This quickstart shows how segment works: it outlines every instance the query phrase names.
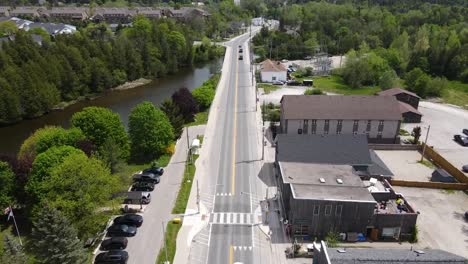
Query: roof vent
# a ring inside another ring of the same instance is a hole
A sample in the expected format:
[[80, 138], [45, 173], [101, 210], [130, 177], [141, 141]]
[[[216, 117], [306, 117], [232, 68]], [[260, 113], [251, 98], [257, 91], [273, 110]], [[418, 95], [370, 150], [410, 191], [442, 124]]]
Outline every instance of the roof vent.
[[343, 180], [341, 179], [336, 179], [337, 183], [339, 184], [343, 184]]
[[425, 252], [421, 250], [415, 250], [414, 252], [418, 254], [418, 255], [423, 254], [425, 254]]
[[325, 183], [325, 179], [323, 178], [321, 178], [319, 179], [321, 183]]
[[337, 249], [337, 252], [340, 253], [346, 253], [346, 249], [342, 248], [344, 249]]

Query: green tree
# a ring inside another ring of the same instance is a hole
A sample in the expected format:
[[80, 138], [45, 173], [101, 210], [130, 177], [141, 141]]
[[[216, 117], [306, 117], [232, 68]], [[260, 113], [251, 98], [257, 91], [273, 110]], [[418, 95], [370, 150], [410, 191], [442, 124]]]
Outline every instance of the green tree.
[[170, 99], [166, 99], [161, 105], [161, 110], [165, 113], [169, 120], [173, 128], [174, 132], [174, 138], [177, 139], [181, 136], [184, 125], [184, 119], [182, 115], [178, 106]]
[[201, 111], [203, 111], [209, 108], [213, 100], [215, 95], [215, 91], [210, 87], [206, 86], [202, 86], [193, 90], [192, 93], [193, 96], [197, 102]]
[[427, 95], [427, 86], [430, 80], [431, 80], [430, 77], [419, 68], [415, 68], [409, 72], [405, 75], [405, 80], [406, 88], [409, 90], [414, 92], [418, 94], [419, 96], [424, 97]]
[[15, 34], [18, 30], [18, 28], [14, 21], [7, 20], [5, 21], [0, 22], [0, 35], [3, 36], [9, 36]]
[[17, 264], [24, 264], [28, 263], [28, 259], [24, 253], [23, 247], [13, 238], [9, 235], [5, 234], [3, 238], [3, 251], [1, 255], [0, 253], [0, 263]]
[[324, 94], [322, 90], [318, 89], [307, 89], [304, 93], [304, 95], [320, 95]]
[[150, 161], [165, 153], [166, 148], [174, 138], [174, 134], [172, 126], [164, 112], [157, 108], [150, 102], [143, 102], [133, 108], [129, 117], [129, 132], [131, 144], [131, 155], [133, 160], [143, 162]]
[[8, 163], [1, 161], [0, 162], [0, 208], [5, 208], [9, 206], [14, 204], [15, 200], [15, 191], [16, 187], [15, 180], [15, 176], [11, 168]]
[[379, 80], [379, 86], [382, 90], [386, 90], [392, 88], [397, 87], [399, 83], [398, 81], [398, 77], [394, 70], [390, 70], [383, 73]]
[[31, 239], [28, 244], [35, 256], [41, 263], [54, 264], [82, 264], [87, 263], [87, 255], [85, 250], [81, 241], [77, 238], [78, 234], [75, 228], [71, 224], [65, 215], [55, 208], [44, 203], [35, 214], [33, 222], [33, 226], [31, 235]]
[[82, 111], [75, 113], [72, 117], [71, 122], [72, 126], [81, 129], [87, 138], [96, 145], [100, 154], [104, 154], [102, 149], [106, 141], [110, 139], [118, 146], [121, 152], [121, 159], [126, 160], [129, 156], [129, 148], [130, 150], [128, 136], [118, 114], [115, 113], [108, 109], [100, 107], [85, 107]]

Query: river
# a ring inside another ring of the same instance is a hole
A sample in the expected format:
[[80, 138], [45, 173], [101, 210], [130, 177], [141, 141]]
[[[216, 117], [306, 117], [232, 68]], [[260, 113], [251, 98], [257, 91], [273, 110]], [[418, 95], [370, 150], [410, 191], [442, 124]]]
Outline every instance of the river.
[[134, 106], [143, 101], [149, 101], [159, 106], [165, 99], [169, 98], [174, 92], [180, 88], [185, 87], [192, 90], [199, 86], [208, 79], [221, 68], [222, 63], [221, 59], [199, 67], [195, 67], [191, 69], [183, 69], [179, 73], [163, 78], [155, 80], [148, 84], [131, 89], [126, 90], [109, 92], [93, 100], [87, 100], [79, 102], [68, 107], [61, 111], [54, 111], [35, 119], [22, 121], [13, 125], [0, 128], [0, 154], [16, 155], [23, 141], [33, 133], [37, 129], [49, 125], [69, 127], [69, 120], [73, 114], [88, 106], [95, 106], [106, 107], [119, 114], [126, 127], [127, 125], [129, 113]]

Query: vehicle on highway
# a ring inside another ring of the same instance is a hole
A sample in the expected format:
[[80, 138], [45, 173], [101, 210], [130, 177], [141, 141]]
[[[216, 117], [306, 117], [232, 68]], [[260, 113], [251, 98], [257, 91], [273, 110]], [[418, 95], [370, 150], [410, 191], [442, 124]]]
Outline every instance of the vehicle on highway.
[[468, 164], [463, 166], [462, 167], [462, 171], [468, 173]]
[[155, 183], [149, 182], [134, 182], [132, 186], [131, 191], [139, 191], [148, 192], [153, 191], [155, 187]]
[[276, 80], [275, 82], [274, 80], [272, 84], [275, 85], [283, 85], [284, 83], [285, 82], [281, 81]]
[[94, 264], [99, 264], [110, 263], [121, 264], [126, 264], [129, 258], [129, 256], [128, 252], [121, 250], [109, 250], [111, 251], [101, 253], [96, 256]]
[[241, 49], [242, 47], [242, 45], [239, 45], [238, 48]]
[[454, 140], [460, 144], [460, 145], [464, 146], [468, 146], [468, 137], [466, 137], [456, 134], [458, 135], [454, 135]]
[[239, 48], [239, 53], [243, 53], [243, 49], [241, 48]]
[[138, 214], [124, 214], [126, 215], [119, 216], [114, 219], [113, 223], [116, 224], [123, 224], [131, 226], [139, 227], [142, 225], [143, 221], [143, 216], [142, 216]]
[[239, 60], [243, 60], [243, 56], [241, 55], [239, 55]]
[[468, 211], [466, 211], [464, 215], [466, 220], [468, 221]]
[[123, 224], [114, 224], [108, 228], [107, 231], [107, 236], [114, 237], [130, 237], [135, 236], [137, 232], [137, 228], [136, 227]]
[[150, 168], [145, 169], [141, 172], [144, 173], [150, 173], [155, 174], [161, 176], [162, 176], [164, 172], [164, 168], [160, 167], [152, 167]]
[[462, 130], [463, 134], [464, 134], [468, 136], [468, 129], [464, 129]]
[[156, 184], [160, 182], [160, 176], [153, 173], [138, 173], [133, 175], [133, 181], [136, 182], [151, 182]]
[[128, 242], [127, 238], [123, 237], [114, 237], [107, 239], [102, 242], [101, 245], [100, 249], [104, 251], [118, 249], [125, 249], [127, 246]]

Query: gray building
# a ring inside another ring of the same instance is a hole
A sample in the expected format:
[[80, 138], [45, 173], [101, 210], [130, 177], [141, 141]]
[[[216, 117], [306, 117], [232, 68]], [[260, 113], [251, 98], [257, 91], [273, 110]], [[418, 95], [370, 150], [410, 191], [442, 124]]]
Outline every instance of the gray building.
[[[361, 233], [374, 240], [390, 239], [392, 240], [409, 238], [416, 222], [417, 214], [414, 210], [406, 201], [402, 195], [394, 192], [391, 185], [385, 180], [393, 175], [373, 151], [368, 149], [367, 137], [363, 135], [293, 135], [279, 134], [277, 138], [275, 172], [277, 177], [279, 196], [290, 235], [307, 239], [326, 236], [330, 231], [348, 234], [351, 242], [353, 234]], [[401, 200], [405, 205], [397, 205], [397, 199]]]
[[313, 259], [312, 263], [317, 264], [391, 264], [417, 264], [440, 263], [465, 264], [468, 262], [466, 258], [438, 249], [430, 249], [418, 250], [411, 248], [407, 249], [383, 248], [328, 248], [325, 242], [321, 240], [320, 244], [313, 242]]
[[399, 108], [398, 102], [394, 96], [347, 96], [307, 95], [285, 95], [281, 100], [280, 133], [289, 134], [317, 134], [321, 135], [334, 134], [344, 134], [367, 135], [368, 139], [370, 143], [399, 143], [399, 131], [402, 117]]

